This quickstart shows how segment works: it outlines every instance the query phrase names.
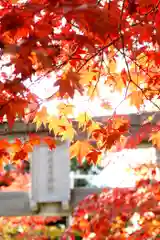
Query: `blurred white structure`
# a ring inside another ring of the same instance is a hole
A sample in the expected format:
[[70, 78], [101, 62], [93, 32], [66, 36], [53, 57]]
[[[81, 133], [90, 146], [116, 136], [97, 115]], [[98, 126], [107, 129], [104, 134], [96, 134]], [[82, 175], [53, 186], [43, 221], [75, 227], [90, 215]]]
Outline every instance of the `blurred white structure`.
[[97, 187], [109, 187], [113, 188], [118, 187], [122, 188], [125, 187], [134, 187], [136, 182], [137, 178], [132, 169], [132, 168], [145, 163], [156, 163], [156, 149], [153, 147], [149, 147], [147, 148], [129, 149], [125, 149], [120, 152], [116, 152], [108, 153], [104, 160], [104, 167], [106, 164], [106, 166], [99, 175], [95, 176], [91, 182], [91, 184]]

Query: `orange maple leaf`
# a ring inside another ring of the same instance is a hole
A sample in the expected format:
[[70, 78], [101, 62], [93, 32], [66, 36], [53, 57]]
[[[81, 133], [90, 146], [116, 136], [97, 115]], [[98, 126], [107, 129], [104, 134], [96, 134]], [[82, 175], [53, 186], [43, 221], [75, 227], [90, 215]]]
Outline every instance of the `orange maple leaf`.
[[43, 138], [43, 141], [48, 145], [51, 150], [55, 148], [56, 148], [56, 144], [54, 138], [49, 136], [47, 136]]
[[90, 151], [94, 149], [87, 141], [76, 141], [75, 143], [71, 145], [70, 150], [70, 158], [76, 157], [79, 163], [81, 164], [83, 161], [84, 157], [86, 157], [86, 156]]
[[137, 109], [140, 109], [141, 106], [144, 102], [143, 96], [144, 97], [142, 92], [140, 91], [134, 91], [130, 94], [129, 94], [127, 98], [129, 99], [130, 103], [130, 105], [132, 105], [136, 106]]
[[20, 151], [22, 146], [22, 141], [19, 139], [15, 139], [15, 142], [11, 144], [12, 151], [13, 150], [16, 152]]
[[34, 146], [35, 145], [39, 145], [41, 141], [41, 140], [40, 136], [39, 136], [35, 134], [29, 134], [29, 140], [30, 144]]
[[47, 111], [47, 109], [44, 105], [41, 110], [37, 112], [35, 117], [33, 121], [35, 124], [36, 122], [36, 127], [38, 130], [40, 126], [41, 128], [42, 123], [45, 127], [46, 126], [48, 114]]
[[106, 81], [105, 82], [106, 85], [111, 86], [113, 86], [111, 87], [115, 90], [113, 91], [119, 91], [121, 93], [122, 91], [126, 86], [123, 80], [119, 74], [118, 73], [114, 73], [110, 75], [109, 74]]
[[0, 140], [0, 149], [5, 149], [10, 147], [11, 145], [8, 141], [7, 139], [4, 139]]
[[152, 144], [156, 146], [160, 149], [160, 131], [152, 133], [150, 138], [148, 139], [152, 141]]
[[28, 153], [33, 151], [33, 145], [29, 142], [25, 142], [23, 145], [23, 150]]
[[74, 105], [70, 104], [68, 104], [60, 103], [57, 107], [58, 111], [59, 109], [59, 114], [62, 115], [66, 115], [64, 116], [71, 115], [73, 114], [73, 111]]
[[92, 118], [85, 112], [86, 113], [81, 113], [77, 116], [79, 117], [76, 117], [76, 119], [78, 122], [78, 126], [79, 128], [83, 128], [85, 130], [87, 126], [89, 127], [92, 120]]

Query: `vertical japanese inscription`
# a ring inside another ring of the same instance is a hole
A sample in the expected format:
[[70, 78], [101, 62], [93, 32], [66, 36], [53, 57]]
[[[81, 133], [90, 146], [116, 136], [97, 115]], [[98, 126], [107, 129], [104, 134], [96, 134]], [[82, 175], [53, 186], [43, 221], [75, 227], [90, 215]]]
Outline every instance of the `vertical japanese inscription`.
[[48, 172], [47, 176], [48, 180], [48, 192], [51, 193], [53, 192], [53, 186], [54, 188], [53, 183], [54, 179], [53, 176], [54, 178], [53, 173], [53, 152], [49, 150], [48, 151], [47, 155], [48, 167]]

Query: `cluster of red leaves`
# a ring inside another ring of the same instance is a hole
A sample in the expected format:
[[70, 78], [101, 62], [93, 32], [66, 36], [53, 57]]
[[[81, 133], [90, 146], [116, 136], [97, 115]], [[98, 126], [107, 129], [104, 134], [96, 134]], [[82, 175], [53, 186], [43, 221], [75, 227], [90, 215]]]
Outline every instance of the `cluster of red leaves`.
[[[13, 1], [8, 2], [2, 1], [0, 13], [1, 17], [0, 30], [0, 44], [2, 51], [2, 55], [6, 53], [12, 55], [9, 63], [15, 67], [12, 76], [10, 90], [14, 90], [15, 100], [19, 98], [15, 93], [26, 90], [23, 86], [23, 82], [34, 75], [38, 74], [42, 77], [47, 73], [54, 71], [57, 75], [57, 79], [53, 84], [58, 87], [58, 91], [52, 97], [69, 97], [73, 98], [76, 90], [83, 95], [85, 89], [92, 86], [85, 81], [81, 81], [81, 74], [89, 68], [96, 70], [101, 76], [105, 75], [110, 83], [119, 89], [120, 85], [124, 87], [132, 83], [135, 87], [132, 97], [136, 97], [136, 106], [143, 102], [144, 98], [151, 99], [158, 94], [159, 88], [159, 75], [158, 71], [159, 65], [159, 51], [155, 45], [159, 45], [160, 5], [158, 0], [151, 1], [145, 0], [133, 1], [135, 0], [120, 1], [114, 0], [105, 2], [93, 0], [75, 0], [71, 1], [63, 0], [52, 1], [48, 0], [29, 0], [24, 3], [20, 3]], [[117, 76], [111, 69], [110, 64], [108, 66], [111, 70], [107, 70], [100, 60], [104, 53], [107, 55], [110, 63], [116, 61], [118, 54], [122, 55], [127, 64], [135, 64], [138, 68], [133, 72], [140, 78], [136, 81], [132, 75], [127, 71], [122, 71], [121, 76]], [[15, 108], [14, 113], [8, 113], [11, 125], [15, 115], [15, 111], [22, 116], [22, 106], [21, 109]], [[145, 43], [152, 46], [156, 49], [149, 48]], [[144, 51], [144, 56], [137, 57]], [[21, 99], [23, 106], [27, 103]], [[95, 82], [95, 77], [89, 80]], [[7, 108], [2, 115], [8, 112]], [[58, 73], [61, 68], [62, 74]], [[137, 100], [139, 95], [141, 100]]]
[[12, 128], [15, 120], [17, 119], [15, 118], [23, 119], [25, 119], [24, 118], [26, 114], [26, 109], [28, 108], [29, 104], [31, 105], [35, 105], [35, 103], [37, 108], [38, 106], [38, 100], [37, 96], [31, 93], [29, 89], [25, 87], [20, 78], [16, 77], [15, 79], [12, 75], [13, 81], [12, 79], [8, 79], [8, 76], [4, 73], [3, 72], [2, 78], [0, 82], [0, 122], [4, 121], [6, 116], [10, 128]]
[[[48, 0], [29, 0], [23, 3], [17, 2], [1, 2], [0, 41], [2, 59], [8, 53], [10, 57], [7, 67], [13, 66], [13, 71], [10, 78], [2, 69], [2, 79], [0, 83], [0, 116], [3, 121], [5, 115], [10, 126], [12, 126], [17, 116], [24, 119], [25, 117], [25, 109], [30, 108], [35, 112], [40, 104], [37, 97], [31, 93], [25, 85], [25, 81], [29, 80], [33, 83], [47, 75], [49, 73], [54, 72], [57, 79], [52, 81], [57, 90], [48, 100], [63, 98], [73, 98], [77, 91], [82, 95], [86, 94], [92, 98], [100, 82], [116, 91], [120, 91], [124, 88], [126, 88], [125, 98], [138, 108], [143, 104], [145, 99], [152, 101], [154, 97], [159, 97], [159, 88], [160, 90], [159, 77], [159, 46], [160, 5], [158, 0], [151, 1], [145, 0], [133, 1], [135, 0], [119, 1], [115, 0], [105, 1], [88, 0], [75, 0], [71, 1], [63, 0], [52, 1]], [[93, 121], [89, 120], [83, 127], [88, 130], [92, 138], [97, 141], [98, 148], [94, 149], [88, 144], [83, 150], [80, 150], [84, 144], [76, 144], [71, 150], [71, 156], [76, 155], [81, 162], [83, 157], [87, 157], [89, 162], [97, 162], [102, 150], [110, 150], [114, 144], [122, 140], [121, 135], [125, 134], [129, 127], [127, 120], [114, 118], [106, 123], [106, 126], [95, 127]], [[54, 128], [55, 122], [50, 119], [50, 128], [55, 130], [65, 138], [69, 134], [72, 140], [75, 132], [69, 121], [65, 121], [61, 115], [61, 123], [56, 124], [57, 129]], [[24, 149], [30, 147], [28, 144], [18, 148], [13, 160], [26, 157], [26, 152]], [[127, 67], [117, 74], [116, 65], [118, 56], [122, 56]], [[6, 157], [2, 147], [0, 155]], [[105, 77], [105, 81], [100, 79], [101, 76]], [[106, 64], [105, 62], [106, 57], [108, 59]]]
[[100, 149], [102, 149], [109, 150], [114, 144], [120, 140], [121, 135], [126, 134], [124, 133], [128, 132], [129, 126], [129, 120], [124, 117], [121, 117], [117, 116], [108, 120], [105, 126], [103, 126], [99, 129], [94, 130], [92, 133], [92, 137], [98, 144]]
[[78, 235], [82, 237], [82, 239], [91, 239], [100, 240], [104, 239], [113, 240], [127, 239], [131, 240], [146, 239], [158, 239], [160, 235], [160, 182], [156, 178], [156, 171], [158, 171], [155, 166], [148, 166], [144, 165], [139, 168], [135, 169], [136, 173], [140, 173], [139, 179], [135, 188], [131, 189], [121, 189], [117, 188], [112, 190], [106, 189], [99, 194], [94, 194], [89, 196], [82, 201], [77, 207], [74, 211], [73, 215], [74, 219], [72, 224], [66, 232], [64, 239], [69, 236], [74, 240], [74, 236]]

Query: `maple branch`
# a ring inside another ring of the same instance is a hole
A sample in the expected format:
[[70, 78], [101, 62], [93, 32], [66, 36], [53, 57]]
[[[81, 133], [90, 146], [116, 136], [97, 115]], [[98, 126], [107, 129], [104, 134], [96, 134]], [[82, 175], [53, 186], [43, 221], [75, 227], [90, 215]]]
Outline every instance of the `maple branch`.
[[160, 107], [147, 96], [145, 92], [138, 84], [133, 81], [130, 73], [129, 66], [128, 61], [127, 63], [126, 55], [124, 51], [125, 48], [124, 43], [123, 35], [121, 35], [122, 44], [123, 48], [123, 55], [127, 69], [129, 80], [129, 82], [131, 82], [140, 90], [147, 100], [149, 100], [159, 111], [160, 109]]
[[100, 71], [99, 69], [97, 80], [91, 95], [91, 97], [90, 95], [91, 100], [94, 94], [94, 92], [95, 92], [99, 82], [100, 82], [101, 75], [101, 71], [103, 62], [103, 53], [102, 51], [102, 56], [100, 64]]
[[159, 9], [158, 8], [158, 7], [160, 3], [160, 0], [158, 0], [157, 4], [150, 10], [146, 13], [143, 15], [143, 19], [138, 22], [135, 23], [130, 26], [133, 27], [138, 25], [142, 23], [143, 23], [144, 19], [145, 21], [145, 17], [146, 17], [151, 13]]
[[[128, 91], [131, 81], [129, 81], [126, 88], [125, 93], [123, 98], [120, 102], [115, 108], [113, 112], [113, 115], [117, 113], [116, 112], [118, 108], [126, 99]], [[122, 8], [120, 18], [120, 23], [118, 27], [120, 34], [121, 35], [122, 34], [121, 31], [121, 24], [123, 16], [125, 3], [125, 0], [124, 0], [122, 6]], [[124, 51], [124, 47], [123, 50], [123, 56], [125, 54]]]
[[123, 98], [120, 102], [115, 108], [113, 112], [113, 115], [116, 114], [117, 109], [118, 109], [123, 102], [127, 100], [126, 99], [129, 88], [131, 82], [129, 81], [126, 88], [125, 93]]
[[[126, 94], [127, 94], [128, 89], [131, 82], [140, 90], [147, 100], [149, 100], [154, 106], [160, 110], [160, 107], [154, 102], [150, 99], [149, 98], [145, 93], [143, 89], [137, 84], [133, 81], [130, 73], [129, 66], [127, 61], [125, 52], [124, 39], [123, 33], [121, 33], [121, 24], [123, 16], [124, 8], [125, 0], [124, 0], [122, 6], [121, 14], [120, 19], [120, 23], [118, 27], [119, 28], [120, 36], [122, 43], [122, 54], [121, 52], [118, 48], [118, 51], [123, 55], [123, 59], [124, 58], [127, 69], [129, 80], [129, 81], [126, 91], [127, 89]], [[154, 9], [157, 8], [160, 3], [160, 0], [159, 0], [157, 4]], [[124, 101], [123, 99], [122, 102]], [[153, 9], [152, 10], [153, 12]], [[120, 103], [121, 105], [121, 102]]]
[[111, 42], [101, 48], [95, 53], [87, 59], [85, 63], [81, 65], [77, 71], [78, 72], [80, 72], [83, 67], [91, 60], [102, 52], [107, 48], [111, 46], [112, 45], [114, 45], [119, 39], [120, 41], [120, 36], [118, 36], [118, 37], [112, 40], [111, 41]]
[[[129, 80], [131, 79], [129, 82], [130, 83], [132, 82], [142, 93], [148, 101], [150, 101], [159, 111], [160, 109], [160, 107], [150, 99], [146, 96], [145, 92], [146, 91], [142, 89], [139, 85], [135, 83], [131, 78], [131, 74], [130, 75]], [[126, 55], [125, 52], [120, 51], [122, 50], [117, 49], [123, 56], [125, 60], [125, 58], [129, 58], [132, 62], [134, 62], [135, 65], [140, 69], [151, 79], [153, 78], [147, 73], [146, 72], [136, 61], [137, 60], [135, 60], [129, 56]], [[127, 70], [129, 68], [128, 63], [127, 61], [126, 67], [127, 66], [128, 66]], [[126, 64], [127, 59], [125, 62]], [[128, 70], [127, 71], [128, 73]]]
[[103, 0], [98, 0], [97, 3], [98, 6], [102, 1]]

